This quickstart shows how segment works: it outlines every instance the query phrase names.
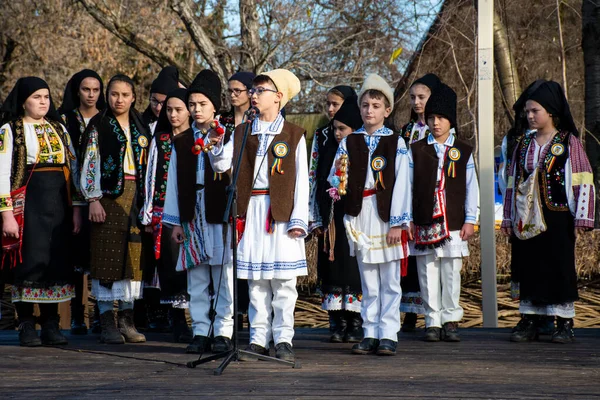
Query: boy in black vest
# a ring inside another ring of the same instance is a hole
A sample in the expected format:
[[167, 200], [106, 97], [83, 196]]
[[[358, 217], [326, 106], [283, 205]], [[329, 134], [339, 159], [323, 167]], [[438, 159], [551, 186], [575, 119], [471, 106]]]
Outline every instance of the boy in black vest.
[[[399, 310], [401, 294], [400, 279], [401, 262], [406, 262], [408, 255], [408, 228], [412, 219], [411, 204], [410, 154], [403, 139], [384, 125], [384, 120], [391, 114], [393, 102], [393, 91], [381, 77], [371, 73], [366, 79], [357, 99], [364, 126], [343, 139], [340, 143], [328, 181], [343, 195], [346, 189], [344, 224], [349, 241], [351, 255], [356, 255], [361, 278], [362, 294], [361, 314], [363, 321], [364, 339], [352, 348], [353, 354], [367, 354], [392, 355], [396, 353], [397, 333], [400, 329], [400, 315]], [[347, 157], [348, 165], [344, 166], [342, 162], [343, 157]]]
[[220, 123], [216, 129], [210, 128], [221, 105], [221, 84], [217, 75], [212, 70], [203, 70], [196, 77], [187, 91], [187, 107], [194, 121], [190, 129], [174, 137], [168, 174], [166, 199], [163, 214], [163, 222], [173, 226], [172, 238], [181, 245], [176, 271], [187, 270], [190, 311], [194, 336], [192, 343], [186, 349], [186, 353], [202, 353], [209, 348], [211, 297], [211, 280], [213, 285], [212, 291], [216, 294], [213, 307], [216, 314], [214, 318], [214, 344], [212, 350], [217, 353], [226, 351], [232, 348], [231, 338], [233, 333], [233, 305], [232, 301], [233, 285], [232, 275], [233, 271], [229, 237], [223, 220], [226, 200], [226, 188], [229, 183], [228, 169], [216, 174], [212, 169], [207, 153], [209, 131], [222, 130], [225, 144], [230, 141], [231, 132], [226, 132]]
[[471, 146], [456, 137], [456, 93], [448, 86], [440, 84], [433, 92], [426, 105], [425, 114], [431, 133], [425, 138], [411, 145], [415, 175], [413, 186], [413, 215], [415, 227], [415, 241], [410, 253], [416, 255], [421, 294], [425, 307], [426, 341], [460, 341], [457, 329], [458, 322], [462, 319], [463, 311], [459, 304], [461, 284], [462, 257], [469, 255], [467, 240], [473, 235], [477, 215], [478, 197], [478, 186]]

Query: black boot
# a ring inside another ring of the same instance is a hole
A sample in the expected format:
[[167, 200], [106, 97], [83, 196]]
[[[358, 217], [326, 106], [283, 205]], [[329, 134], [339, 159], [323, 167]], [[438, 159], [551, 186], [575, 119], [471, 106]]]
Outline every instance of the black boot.
[[360, 313], [356, 312], [349, 311], [345, 311], [347, 326], [346, 333], [344, 337], [344, 342], [351, 343], [358, 343], [362, 341], [364, 334], [362, 326], [362, 319]]
[[114, 311], [110, 310], [105, 312], [100, 315], [101, 325], [102, 332], [101, 330], [100, 342], [108, 344], [124, 344], [125, 340], [118, 329], [115, 319]]
[[134, 324], [134, 313], [133, 309], [126, 309], [118, 312], [118, 322], [119, 330], [126, 342], [131, 343], [141, 343], [147, 341], [144, 335], [138, 332]]
[[188, 345], [186, 349], [186, 353], [193, 354], [201, 354], [207, 351], [210, 347], [210, 340], [207, 336], [199, 335], [194, 335], [192, 342]]
[[557, 327], [552, 336], [552, 342], [555, 343], [565, 344], [574, 342], [573, 319], [566, 319], [558, 317], [557, 320]]
[[539, 335], [553, 335], [556, 330], [555, 321], [555, 317], [553, 316], [539, 316], [538, 321], [537, 327], [537, 331]]
[[84, 306], [75, 299], [71, 300], [71, 328], [70, 333], [73, 335], [87, 335], [87, 327], [85, 323], [84, 312]]
[[147, 309], [148, 321], [147, 328], [148, 332], [169, 333], [173, 331], [168, 318], [169, 305], [158, 304], [156, 305], [147, 305]]
[[448, 322], [443, 325], [442, 332], [442, 336], [444, 341], [449, 342], [460, 342], [460, 337], [458, 333], [458, 323], [456, 322]]
[[352, 353], [362, 355], [371, 354], [375, 353], [379, 345], [379, 340], [372, 338], [364, 338], [360, 343], [356, 344], [352, 347]]
[[402, 323], [401, 332], [406, 333], [410, 333], [415, 332], [416, 329], [417, 315], [416, 313], [405, 313], [405, 315], [404, 319]]
[[515, 328], [514, 327], [510, 337], [510, 341], [515, 342], [527, 342], [537, 340], [538, 336], [537, 329], [538, 315], [533, 315], [523, 314], [521, 319]]
[[64, 345], [68, 344], [66, 337], [60, 332], [58, 310], [58, 304], [54, 303], [49, 304], [39, 304], [42, 327], [40, 336], [43, 345]]
[[177, 343], [191, 343], [193, 337], [193, 333], [190, 327], [187, 322], [184, 309], [175, 309], [174, 307], [171, 311], [173, 330], [174, 341]]
[[19, 333], [19, 340], [20, 346], [27, 347], [37, 347], [43, 345], [39, 337], [35, 328], [35, 319], [32, 317], [20, 318]]
[[330, 342], [335, 343], [343, 343], [346, 332], [347, 326], [347, 322], [343, 310], [336, 310], [334, 311], [329, 311], [330, 318], [334, 321], [335, 326], [335, 330], [333, 334], [332, 334], [330, 338]]
[[91, 324], [91, 332], [94, 334], [100, 334], [102, 329], [101, 326], [102, 326], [101, 321], [99, 310], [97, 303], [95, 303], [93, 308], [94, 312], [93, 322]]

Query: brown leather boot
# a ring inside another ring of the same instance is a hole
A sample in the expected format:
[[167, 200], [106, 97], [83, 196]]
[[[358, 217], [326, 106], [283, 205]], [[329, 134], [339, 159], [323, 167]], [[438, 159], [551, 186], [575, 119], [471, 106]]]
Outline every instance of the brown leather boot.
[[128, 310], [118, 311], [118, 324], [120, 332], [128, 343], [141, 343], [146, 341], [145, 336], [137, 331], [133, 321], [133, 309], [126, 309]]
[[102, 327], [100, 339], [100, 343], [113, 344], [124, 344], [125, 340], [119, 331], [116, 324], [114, 312], [115, 311], [111, 310], [105, 312], [100, 315], [101, 327]]

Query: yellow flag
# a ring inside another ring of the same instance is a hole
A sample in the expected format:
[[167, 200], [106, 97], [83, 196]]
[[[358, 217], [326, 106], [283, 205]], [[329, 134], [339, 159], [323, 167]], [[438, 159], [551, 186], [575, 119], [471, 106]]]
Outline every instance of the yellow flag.
[[395, 50], [394, 50], [390, 58], [389, 64], [393, 64], [393, 63], [401, 54], [403, 50], [403, 48], [399, 48]]

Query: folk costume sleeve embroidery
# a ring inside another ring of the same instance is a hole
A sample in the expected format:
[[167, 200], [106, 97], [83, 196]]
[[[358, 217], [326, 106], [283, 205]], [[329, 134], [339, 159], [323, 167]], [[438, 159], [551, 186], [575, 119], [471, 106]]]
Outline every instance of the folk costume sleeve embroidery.
[[170, 162], [168, 170], [168, 175], [173, 178], [167, 180], [167, 187], [165, 203], [162, 220], [163, 222], [172, 226], [180, 226], [181, 224], [180, 220], [178, 196], [177, 164], [177, 154], [174, 146], [172, 146]]
[[309, 231], [312, 231], [317, 228], [322, 226], [321, 216], [316, 199], [317, 183], [316, 177], [319, 158], [319, 149], [318, 142], [319, 128], [314, 133], [310, 152], [309, 171]]
[[158, 151], [156, 143], [156, 137], [153, 137], [150, 146], [148, 161], [144, 183], [144, 203], [140, 213], [140, 219], [143, 225], [150, 225], [151, 223], [154, 205], [153, 199], [154, 199], [157, 166], [158, 160]]
[[84, 153], [83, 162], [81, 168], [80, 185], [82, 195], [88, 202], [101, 199], [103, 195], [100, 182], [101, 178], [101, 162], [98, 144], [98, 136], [99, 136], [97, 127], [93, 127], [89, 132], [87, 136], [87, 142]]
[[581, 143], [574, 135], [570, 135], [569, 142], [569, 158], [565, 166], [565, 184], [570, 213], [575, 217], [575, 227], [594, 229], [595, 192], [592, 170], [588, 159]]
[[308, 171], [305, 167], [305, 163], [307, 158], [306, 149], [306, 142], [303, 135], [297, 145], [295, 157], [296, 171], [296, 179], [294, 197], [294, 205], [288, 226], [288, 231], [294, 229], [300, 229], [305, 233], [300, 237], [306, 237], [308, 233], [309, 209], [308, 201], [309, 199], [309, 176]]
[[413, 172], [412, 161], [412, 153], [407, 147], [403, 138], [399, 135], [395, 162], [396, 180], [394, 186], [392, 197], [390, 220], [390, 227], [394, 227], [407, 226], [412, 220], [412, 176]]

